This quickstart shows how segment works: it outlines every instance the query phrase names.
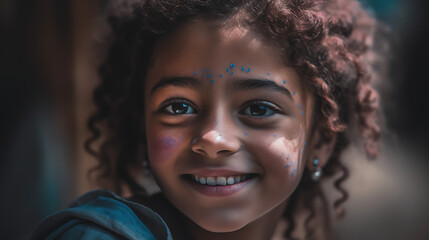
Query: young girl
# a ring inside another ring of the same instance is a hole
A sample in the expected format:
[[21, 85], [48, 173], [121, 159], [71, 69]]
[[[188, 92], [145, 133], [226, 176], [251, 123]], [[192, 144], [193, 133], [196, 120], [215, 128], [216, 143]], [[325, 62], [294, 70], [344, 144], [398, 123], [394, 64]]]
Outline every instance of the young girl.
[[[101, 84], [95, 91], [94, 98], [97, 110], [88, 123], [94, 135], [85, 146], [99, 161], [100, 177], [114, 185], [113, 190], [120, 195], [127, 189], [134, 196], [127, 200], [105, 190], [91, 192], [78, 199], [71, 207], [46, 219], [36, 232], [33, 238], [172, 239], [289, 239], [300, 234], [295, 231], [300, 215], [305, 217], [303, 230], [305, 239], [331, 239], [328, 206], [321, 187], [322, 182], [335, 175], [340, 177], [333, 183], [342, 196], [333, 203], [338, 216], [344, 215], [341, 206], [348, 194], [340, 185], [348, 176], [348, 171], [340, 161], [340, 154], [357, 133], [362, 137], [367, 154], [372, 157], [377, 156], [380, 131], [375, 119], [378, 95], [370, 85], [375, 76], [371, 61], [376, 53], [373, 48], [376, 22], [354, 0], [231, 0], [227, 1], [205, 0], [144, 0], [117, 4], [108, 19], [112, 30], [112, 42], [105, 61], [100, 68]], [[153, 176], [162, 192], [150, 195], [143, 186], [148, 175]], [[101, 141], [100, 148], [93, 149], [97, 139]]]

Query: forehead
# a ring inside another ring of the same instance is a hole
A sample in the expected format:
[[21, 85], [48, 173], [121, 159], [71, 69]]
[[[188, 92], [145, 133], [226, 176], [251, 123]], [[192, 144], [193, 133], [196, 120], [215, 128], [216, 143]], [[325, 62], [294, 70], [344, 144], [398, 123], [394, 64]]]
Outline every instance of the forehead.
[[186, 23], [176, 29], [159, 43], [154, 53], [155, 61], [155, 65], [161, 62], [165, 64], [181, 63], [185, 63], [199, 67], [203, 64], [211, 64], [225, 61], [236, 62], [242, 62], [251, 65], [258, 65], [259, 67], [270, 66], [271, 68], [284, 66], [283, 59], [277, 48], [263, 40], [262, 36], [238, 24], [222, 24], [212, 21], [198, 20], [194, 20]]
[[298, 75], [292, 67], [286, 65], [281, 54], [280, 49], [271, 44], [267, 41], [259, 34], [237, 24], [222, 24], [213, 21], [197, 20], [193, 20], [179, 27], [166, 37], [160, 41], [155, 50], [153, 56], [153, 66], [149, 69], [146, 81], [146, 91], [149, 91], [162, 77], [183, 76], [189, 76], [196, 71], [204, 68], [217, 73], [217, 76], [223, 72], [224, 76], [220, 82], [215, 88], [220, 88], [224, 90], [229, 86], [224, 83], [233, 77], [224, 71], [232, 62], [240, 67], [245, 66], [251, 68], [250, 74], [240, 71], [234, 71], [234, 77], [240, 77], [264, 79], [266, 78], [276, 82], [281, 86], [286, 80], [289, 88], [295, 91], [303, 92]]

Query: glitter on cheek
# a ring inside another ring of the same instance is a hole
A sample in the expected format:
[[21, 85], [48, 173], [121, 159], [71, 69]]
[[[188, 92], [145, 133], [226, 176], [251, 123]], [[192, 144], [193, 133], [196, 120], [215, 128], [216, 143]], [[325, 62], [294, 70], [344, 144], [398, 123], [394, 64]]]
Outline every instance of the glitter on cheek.
[[161, 137], [155, 140], [154, 147], [153, 149], [154, 151], [153, 157], [152, 155], [151, 158], [157, 162], [164, 162], [170, 158], [182, 143], [182, 137], [180, 136], [178, 137]]

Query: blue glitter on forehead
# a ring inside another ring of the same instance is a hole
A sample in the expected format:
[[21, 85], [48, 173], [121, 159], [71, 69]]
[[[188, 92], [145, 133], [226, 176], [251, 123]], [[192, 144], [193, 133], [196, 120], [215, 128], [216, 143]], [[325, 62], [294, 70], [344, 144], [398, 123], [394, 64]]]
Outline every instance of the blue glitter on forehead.
[[230, 74], [231, 75], [234, 73], [231, 71]]
[[221, 73], [219, 76], [221, 79], [223, 77]]
[[207, 75], [205, 74], [202, 76], [207, 77]]
[[208, 68], [207, 70], [207, 74], [209, 72]]
[[226, 72], [230, 71], [229, 70], [229, 68], [226, 68]]
[[243, 67], [241, 67], [241, 71], [244, 71], [246, 69]]
[[197, 72], [194, 72], [195, 77], [197, 74]]
[[304, 111], [303, 110], [302, 115], [304, 115]]
[[251, 70], [249, 67], [246, 71], [246, 73], [250, 72]]
[[302, 109], [302, 106], [300, 106], [300, 109]]
[[307, 143], [305, 142], [307, 141], [304, 141], [304, 145], [305, 147]]
[[284, 79], [283, 81], [284, 85], [286, 82]]
[[212, 83], [214, 83], [214, 80], [209, 81]]
[[289, 167], [291, 165], [287, 164], [286, 167]]
[[244, 133], [245, 136], [247, 136], [247, 133]]
[[276, 137], [278, 135], [275, 134], [272, 136]]
[[235, 69], [236, 66], [235, 65], [231, 63], [230, 66], [232, 69]]
[[295, 92], [293, 92], [292, 95], [295, 95]]
[[296, 168], [294, 168], [293, 171], [296, 171]]
[[294, 176], [294, 172], [293, 171], [292, 176]]
[[298, 103], [298, 106], [300, 106], [300, 103]]
[[270, 74], [271, 73], [267, 73], [268, 77]]

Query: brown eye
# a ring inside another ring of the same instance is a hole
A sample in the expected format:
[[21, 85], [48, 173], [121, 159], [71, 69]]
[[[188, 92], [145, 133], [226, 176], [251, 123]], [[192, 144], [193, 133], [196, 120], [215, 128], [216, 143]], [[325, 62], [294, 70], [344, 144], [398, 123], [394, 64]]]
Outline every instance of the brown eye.
[[278, 112], [273, 104], [270, 103], [265, 101], [258, 101], [247, 105], [247, 107], [243, 109], [239, 114], [262, 118], [267, 117], [273, 116], [274, 115]]
[[173, 115], [177, 115], [192, 114], [196, 113], [195, 109], [188, 104], [184, 102], [175, 102], [166, 106], [164, 109], [166, 111], [170, 114]]

